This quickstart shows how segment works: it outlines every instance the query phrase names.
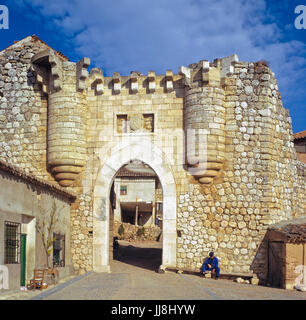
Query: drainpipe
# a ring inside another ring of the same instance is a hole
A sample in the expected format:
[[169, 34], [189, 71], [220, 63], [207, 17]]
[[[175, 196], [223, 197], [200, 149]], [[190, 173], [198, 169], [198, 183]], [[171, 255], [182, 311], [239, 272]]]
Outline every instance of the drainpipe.
[[135, 226], [138, 226], [138, 205], [136, 205], [136, 209], [135, 220]]
[[152, 218], [151, 222], [153, 222], [150, 224], [154, 226], [155, 225], [155, 221], [156, 209], [156, 203], [154, 202], [152, 206]]

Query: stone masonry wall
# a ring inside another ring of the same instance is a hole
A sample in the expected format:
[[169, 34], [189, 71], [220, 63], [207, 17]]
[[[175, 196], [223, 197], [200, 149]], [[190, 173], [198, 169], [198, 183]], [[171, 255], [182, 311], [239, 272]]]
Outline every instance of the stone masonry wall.
[[[306, 201], [306, 182], [305, 184], [306, 176], [306, 164], [302, 162], [298, 161], [296, 162], [297, 174], [297, 179], [294, 181], [293, 186], [294, 190], [293, 195], [293, 199], [292, 203], [295, 209], [296, 214], [297, 218], [305, 215]], [[295, 169], [295, 167], [292, 168]], [[295, 173], [295, 171], [292, 172]]]
[[36, 176], [50, 180], [53, 180], [46, 170], [46, 159], [47, 141], [46, 137], [47, 119], [47, 100], [36, 81], [34, 74], [30, 69], [31, 59], [34, 54], [46, 48], [46, 46], [39, 41], [33, 42], [25, 41], [5, 50], [0, 53], [0, 154], [0, 158], [22, 169], [27, 173], [35, 173]]
[[[299, 214], [305, 214], [305, 196], [299, 199], [294, 187], [302, 179], [297, 174], [295, 164], [296, 158], [292, 142], [291, 120], [287, 111], [282, 107], [276, 80], [270, 69], [262, 64], [234, 62], [234, 73], [225, 80], [226, 134], [226, 164], [224, 172], [224, 177], [214, 180], [214, 184], [208, 188], [201, 189], [198, 185], [190, 186], [189, 192], [180, 195], [178, 218], [178, 229], [182, 229], [182, 236], [178, 240], [178, 267], [196, 270], [201, 266], [204, 257], [210, 250], [214, 250], [219, 258], [223, 270], [230, 272], [256, 272], [261, 279], [265, 277], [266, 261], [264, 236], [268, 225], [283, 219], [288, 219]], [[299, 184], [299, 188], [303, 188], [303, 184]]]
[[[132, 241], [136, 240], [147, 241], [157, 241], [159, 238], [161, 234], [161, 230], [159, 227], [155, 226], [150, 226], [146, 227], [136, 226], [129, 223], [123, 223], [118, 221], [114, 221], [114, 231], [113, 236], [115, 237], [117, 236], [119, 240], [125, 240]], [[123, 234], [119, 234], [119, 229], [122, 224], [124, 232]]]

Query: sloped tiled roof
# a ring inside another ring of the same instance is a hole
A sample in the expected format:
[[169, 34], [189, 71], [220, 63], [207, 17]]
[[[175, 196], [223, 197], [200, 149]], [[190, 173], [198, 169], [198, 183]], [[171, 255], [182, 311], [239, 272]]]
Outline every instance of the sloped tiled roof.
[[59, 56], [63, 58], [64, 60], [69, 61], [68, 57], [65, 56], [62, 52], [55, 50], [52, 48], [45, 42], [39, 38], [35, 35], [33, 35], [32, 38], [34, 41], [38, 41], [42, 43], [48, 47], [49, 48], [56, 52]]
[[306, 136], [306, 130], [293, 134], [293, 136], [294, 140], [299, 139], [305, 138]]
[[269, 229], [273, 230], [282, 234], [285, 236], [287, 242], [292, 243], [297, 243], [306, 242], [306, 218], [300, 218], [298, 219], [294, 219], [286, 221], [283, 221], [279, 223], [269, 227]]
[[55, 54], [59, 56], [60, 58], [64, 60], [69, 61], [69, 59], [62, 53], [52, 48], [45, 42], [39, 38], [35, 35], [32, 35], [20, 40], [16, 41], [10, 46], [1, 51], [2, 52], [3, 52], [8, 49], [13, 48], [15, 47], [13, 46], [22, 46], [28, 42], [31, 41], [35, 42], [39, 42], [55, 52]]
[[127, 169], [124, 167], [122, 167], [122, 169], [121, 167], [117, 173], [116, 177], [153, 177], [151, 178], [156, 177], [156, 175], [155, 173], [143, 172], [131, 171]]

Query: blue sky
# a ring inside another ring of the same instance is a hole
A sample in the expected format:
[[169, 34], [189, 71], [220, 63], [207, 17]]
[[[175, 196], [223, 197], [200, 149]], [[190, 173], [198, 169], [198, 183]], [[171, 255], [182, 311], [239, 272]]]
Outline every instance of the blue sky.
[[305, 88], [306, 62], [306, 29], [297, 30], [293, 25], [297, 15], [293, 12], [297, 5], [306, 5], [306, 0], [289, 1], [257, 0], [118, 0], [114, 1], [98, 0], [0, 0], [0, 4], [8, 6], [10, 14], [10, 30], [0, 30], [0, 51], [17, 40], [35, 34], [55, 49], [62, 52], [72, 61], [77, 61], [85, 56], [90, 57], [92, 62], [91, 67], [100, 67], [106, 76], [110, 76], [115, 71], [127, 76], [133, 69], [146, 74], [150, 69], [161, 74], [170, 68], [176, 73], [179, 66], [186, 65], [203, 59], [212, 60], [237, 53], [241, 61], [257, 61], [262, 59], [270, 62], [270, 66], [277, 78], [285, 107], [289, 109], [293, 122], [293, 132], [306, 130], [306, 92]]

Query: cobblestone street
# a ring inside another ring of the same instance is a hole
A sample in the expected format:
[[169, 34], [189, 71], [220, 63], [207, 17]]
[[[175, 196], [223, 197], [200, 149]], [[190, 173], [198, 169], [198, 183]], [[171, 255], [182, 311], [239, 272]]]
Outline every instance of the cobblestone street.
[[90, 273], [77, 277], [73, 277], [67, 281], [57, 286], [41, 292], [23, 292], [13, 295], [8, 299], [55, 300], [173, 300], [246, 300], [250, 299], [267, 300], [306, 300], [306, 293], [246, 284], [239, 284], [229, 280], [223, 280], [205, 279], [194, 275], [182, 274], [177, 274], [173, 272], [167, 272], [159, 275], [156, 271], [160, 263], [161, 255], [161, 243], [155, 243], [149, 245], [132, 243], [134, 244], [122, 243], [118, 254], [114, 256], [119, 260], [114, 260], [112, 264], [112, 272], [108, 274], [104, 273]]

